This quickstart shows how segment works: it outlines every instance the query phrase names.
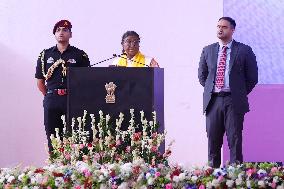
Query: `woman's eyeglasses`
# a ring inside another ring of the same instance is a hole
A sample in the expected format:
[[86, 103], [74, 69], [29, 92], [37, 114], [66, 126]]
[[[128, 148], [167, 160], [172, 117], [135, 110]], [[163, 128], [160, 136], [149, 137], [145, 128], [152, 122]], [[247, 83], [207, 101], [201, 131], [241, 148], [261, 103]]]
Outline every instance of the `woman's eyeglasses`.
[[140, 41], [138, 40], [130, 41], [132, 40], [128, 40], [124, 41], [124, 44], [128, 46], [132, 46], [131, 45], [135, 46], [139, 45]]

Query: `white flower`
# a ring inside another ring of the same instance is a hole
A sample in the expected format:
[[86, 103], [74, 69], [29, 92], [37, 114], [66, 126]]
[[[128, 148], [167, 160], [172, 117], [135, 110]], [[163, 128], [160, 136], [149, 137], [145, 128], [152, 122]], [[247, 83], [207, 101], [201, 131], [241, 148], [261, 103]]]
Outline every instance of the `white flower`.
[[226, 184], [229, 188], [233, 187], [234, 181], [232, 180], [228, 180], [227, 179]]
[[6, 174], [8, 175], [5, 175], [5, 179], [8, 179], [10, 176], [10, 174]]
[[151, 175], [150, 173], [146, 173], [146, 179], [150, 179], [148, 178], [152, 176]]
[[10, 176], [7, 180], [8, 183], [11, 183], [14, 179], [15, 181], [15, 177], [14, 176]]
[[106, 123], [107, 125], [110, 119], [110, 115], [108, 114], [107, 113], [105, 120], [106, 118]]
[[179, 176], [179, 180], [181, 181], [185, 180], [186, 174], [184, 173], [180, 173]]
[[174, 182], [179, 182], [179, 177], [178, 176], [174, 176], [173, 179]]
[[118, 187], [118, 189], [128, 189], [129, 187], [127, 182], [125, 182], [121, 183]]
[[61, 177], [57, 177], [55, 180], [55, 186], [57, 187], [61, 186], [64, 182], [63, 178]]
[[108, 189], [108, 188], [105, 184], [101, 184], [100, 187], [100, 189]]
[[[100, 170], [103, 175], [103, 177], [108, 177], [109, 173], [107, 169], [103, 168]], [[102, 176], [101, 174], [100, 176]]]
[[258, 183], [259, 186], [263, 188], [265, 188], [265, 182], [263, 180], [259, 180]]
[[258, 175], [263, 174], [267, 174], [267, 172], [265, 170], [261, 169], [259, 170], [258, 170], [257, 174], [260, 174]]
[[76, 181], [76, 177], [75, 174], [72, 174], [71, 176], [71, 180], [74, 181]]
[[126, 163], [122, 165], [121, 165], [120, 169], [121, 167], [121, 175], [128, 177], [132, 172], [132, 163]]
[[143, 173], [139, 175], [137, 179], [137, 182], [141, 182], [139, 181], [143, 180], [144, 176], [144, 173]]
[[194, 175], [191, 177], [191, 180], [195, 183], [197, 181], [198, 177]]
[[104, 176], [102, 175], [99, 176], [99, 180], [101, 183], [104, 179]]
[[80, 161], [78, 161], [75, 166], [76, 166], [76, 169], [80, 171], [81, 172], [82, 172], [87, 169], [88, 171], [88, 167], [89, 168], [87, 163]]
[[0, 183], [3, 183], [5, 179], [4, 177], [0, 177]]
[[284, 183], [282, 183], [282, 185], [276, 187], [276, 189], [284, 189]]
[[212, 186], [216, 187], [215, 188], [219, 186], [220, 184], [219, 180], [217, 179], [213, 179], [212, 182]]
[[251, 181], [249, 180], [246, 181], [246, 186], [249, 187], [251, 187]]
[[36, 179], [33, 175], [33, 177], [30, 177], [30, 180], [31, 184], [36, 184]]
[[43, 179], [43, 178], [42, 174], [39, 174], [35, 175], [35, 178], [37, 183], [41, 183]]
[[276, 177], [273, 177], [273, 182], [276, 183], [279, 181], [279, 177], [278, 176], [274, 176]]
[[149, 177], [147, 180], [147, 184], [149, 185], [153, 185], [154, 181], [153, 177]]
[[23, 181], [23, 177], [26, 175], [23, 173], [18, 176], [18, 180], [22, 182]]
[[29, 187], [27, 186], [25, 186], [21, 189], [29, 189]]
[[147, 189], [147, 186], [143, 185], [144, 186], [140, 186], [139, 189]]
[[238, 178], [235, 180], [236, 185], [238, 186], [242, 184], [242, 179]]
[[209, 181], [208, 183], [207, 181], [206, 188], [211, 189], [212, 187], [212, 183]]

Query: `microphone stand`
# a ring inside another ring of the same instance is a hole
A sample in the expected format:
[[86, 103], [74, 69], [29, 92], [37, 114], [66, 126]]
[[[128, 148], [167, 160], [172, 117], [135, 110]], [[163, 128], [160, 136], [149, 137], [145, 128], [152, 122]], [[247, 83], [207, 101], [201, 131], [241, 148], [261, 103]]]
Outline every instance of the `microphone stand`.
[[108, 61], [117, 57], [120, 57], [120, 55], [113, 54], [113, 56], [111, 57], [96, 63], [90, 65], [89, 67], [92, 67], [101, 63]]
[[150, 66], [143, 63], [141, 63], [137, 61], [129, 59], [127, 57], [121, 56], [126, 54], [125, 53], [118, 55], [117, 54], [113, 54], [113, 56], [111, 57], [96, 63], [90, 65], [89, 67], [93, 67], [94, 66], [110, 60], [115, 58], [118, 57], [128, 60], [131, 60], [129, 61], [134, 62], [142, 65], [145, 66], [149, 67]]

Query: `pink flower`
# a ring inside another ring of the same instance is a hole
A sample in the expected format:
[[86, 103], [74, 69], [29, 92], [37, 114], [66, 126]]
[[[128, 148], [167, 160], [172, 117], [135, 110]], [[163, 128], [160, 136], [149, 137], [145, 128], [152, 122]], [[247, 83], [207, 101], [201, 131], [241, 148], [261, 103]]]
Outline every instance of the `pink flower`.
[[49, 185], [47, 188], [48, 189], [52, 189]]
[[68, 153], [66, 153], [65, 156], [66, 159], [69, 160], [71, 159], [71, 155]]
[[90, 177], [91, 175], [90, 171], [86, 169], [83, 171], [83, 172], [85, 176], [86, 177]]
[[97, 162], [100, 158], [100, 154], [99, 153], [95, 153], [94, 156], [94, 162]]
[[200, 185], [198, 189], [205, 189], [205, 186], [204, 185]]
[[160, 172], [156, 172], [155, 175], [155, 177], [159, 177], [161, 175]]
[[167, 149], [165, 153], [163, 155], [164, 158], [166, 158], [170, 156], [171, 154], [171, 150]]
[[48, 180], [48, 177], [47, 176], [43, 178], [45, 179], [42, 180], [42, 184], [44, 185], [47, 184]]
[[275, 182], [272, 182], [271, 185], [272, 188], [276, 188], [276, 186], [277, 186]]
[[166, 183], [166, 189], [172, 189], [173, 187], [172, 188], [172, 183], [168, 183], [167, 185]]
[[131, 149], [130, 146], [127, 146], [126, 149], [126, 153], [129, 153]]
[[5, 189], [9, 189], [12, 188], [10, 184], [6, 184], [4, 187]]
[[84, 144], [80, 144], [79, 148], [82, 149], [86, 146]]
[[121, 140], [117, 140], [116, 142], [116, 146], [122, 145], [121, 144]]
[[246, 173], [249, 178], [252, 174], [256, 173], [256, 169], [254, 168], [250, 169], [249, 168], [246, 172]]
[[157, 132], [153, 132], [155, 133], [152, 133], [152, 138], [155, 139], [156, 139], [158, 135]]
[[202, 172], [199, 170], [194, 170], [194, 175], [198, 176], [201, 175]]
[[164, 164], [160, 163], [156, 166], [160, 169], [162, 169], [166, 166]]
[[151, 148], [151, 152], [157, 152], [158, 149], [157, 146], [152, 146]]
[[224, 178], [222, 175], [218, 177], [218, 181], [221, 182], [225, 179]]
[[81, 189], [81, 187], [82, 186], [78, 185], [73, 188], [75, 189]]
[[119, 187], [115, 184], [113, 184], [112, 187], [112, 189], [117, 189]]
[[272, 167], [270, 173], [273, 174], [277, 172], [278, 170], [278, 168], [277, 167], [273, 167], [273, 169]]

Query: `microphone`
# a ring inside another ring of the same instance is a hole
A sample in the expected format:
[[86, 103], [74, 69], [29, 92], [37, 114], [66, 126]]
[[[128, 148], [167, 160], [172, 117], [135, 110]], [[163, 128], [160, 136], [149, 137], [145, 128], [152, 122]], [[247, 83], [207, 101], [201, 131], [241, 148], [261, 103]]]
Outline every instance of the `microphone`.
[[143, 63], [133, 60], [132, 60], [128, 58], [127, 59], [127, 55], [126, 57], [122, 55], [126, 55], [124, 52], [123, 54], [117, 55], [119, 57], [130, 61], [133, 62], [140, 64], [144, 66], [145, 66], [149, 67], [150, 66]]
[[92, 67], [101, 63], [108, 61], [117, 57], [122, 57], [119, 55], [113, 54], [113, 56], [104, 60], [98, 62], [90, 65], [89, 67]]

